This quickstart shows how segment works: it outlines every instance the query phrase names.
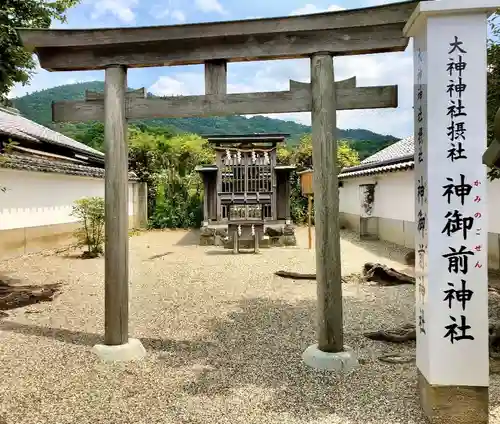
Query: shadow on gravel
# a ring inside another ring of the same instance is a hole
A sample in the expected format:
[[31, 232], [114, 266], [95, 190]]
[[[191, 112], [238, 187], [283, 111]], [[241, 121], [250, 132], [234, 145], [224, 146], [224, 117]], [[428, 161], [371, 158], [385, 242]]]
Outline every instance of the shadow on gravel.
[[[212, 319], [205, 323], [204, 340], [165, 340], [140, 338], [147, 350], [162, 351], [158, 356], [159, 363], [174, 373], [176, 368], [191, 366], [200, 369], [191, 381], [180, 381], [177, 389], [197, 402], [201, 397], [216, 398], [221, 396], [233, 399], [235, 391], [249, 394], [260, 389], [259, 409], [273, 413], [292, 415], [300, 422], [336, 417], [343, 423], [369, 422], [373, 424], [421, 423], [425, 420], [414, 412], [419, 410], [417, 393], [415, 389], [416, 375], [414, 364], [391, 365], [379, 363], [375, 358], [370, 358], [353, 374], [343, 377], [331, 373], [312, 370], [303, 363], [301, 356], [306, 347], [315, 342], [316, 301], [302, 300], [292, 304], [283, 301], [264, 298], [248, 298], [234, 304], [238, 310], [222, 318]], [[2, 321], [0, 325], [0, 330], [35, 336], [48, 337], [67, 343], [89, 346], [102, 342], [102, 335]], [[363, 338], [357, 328], [354, 333], [345, 332], [346, 344], [362, 347], [362, 355], [370, 357], [370, 348], [376, 343]], [[204, 421], [197, 409], [190, 411], [190, 422]], [[345, 297], [345, 304], [350, 303], [349, 308], [361, 307], [352, 303], [361, 303], [360, 299]]]
[[[103, 335], [59, 328], [46, 327], [28, 324], [24, 324], [8, 321], [0, 321], [0, 331], [8, 331], [30, 336], [45, 337], [54, 339], [61, 342], [92, 347], [96, 344], [103, 343], [104, 339]], [[141, 338], [142, 343], [146, 349], [158, 351], [176, 351], [180, 354], [187, 354], [191, 353], [201, 357], [205, 356], [209, 348], [213, 347], [213, 343], [199, 341]]]
[[[353, 374], [342, 378], [332, 373], [312, 370], [303, 363], [301, 356], [304, 350], [315, 341], [316, 301], [301, 301], [294, 304], [262, 298], [253, 298], [240, 301], [238, 305], [241, 311], [232, 313], [223, 320], [215, 319], [207, 322], [207, 329], [211, 332], [214, 343], [204, 362], [208, 367], [199, 374], [198, 378], [185, 384], [183, 390], [194, 396], [231, 396], [235, 390], [247, 387], [260, 387], [272, 394], [262, 407], [273, 412], [292, 414], [304, 422], [332, 414], [343, 417], [346, 423], [368, 422], [375, 423], [424, 423], [423, 417], [416, 416], [414, 411], [419, 409], [417, 394], [415, 389], [416, 377], [413, 364], [397, 365], [382, 364], [375, 359], [370, 360]], [[346, 344], [356, 340], [356, 345], [373, 346], [373, 342], [363, 338], [360, 333], [352, 334], [346, 333]], [[404, 369], [414, 377], [411, 381], [404, 381], [405, 377], [401, 373]], [[357, 299], [345, 298], [345, 302], [361, 303]], [[382, 366], [385, 370], [377, 373]], [[410, 403], [415, 408], [408, 408]]]

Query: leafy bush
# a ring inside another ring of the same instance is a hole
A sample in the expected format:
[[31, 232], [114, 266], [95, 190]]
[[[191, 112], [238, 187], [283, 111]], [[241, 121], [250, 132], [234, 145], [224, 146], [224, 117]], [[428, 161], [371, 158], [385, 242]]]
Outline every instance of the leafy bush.
[[188, 178], [181, 179], [181, 178], [170, 179], [165, 175], [160, 175], [156, 184], [156, 195], [153, 213], [150, 220], [150, 226], [154, 228], [188, 228], [199, 227], [203, 218], [201, 181], [195, 181], [201, 179], [196, 175], [192, 175]]
[[100, 197], [88, 197], [76, 201], [71, 215], [77, 218], [81, 221], [82, 227], [78, 229], [75, 233], [79, 247], [87, 247], [87, 251], [82, 256], [86, 258], [94, 258], [103, 254], [104, 250], [104, 212], [105, 208], [104, 199]]

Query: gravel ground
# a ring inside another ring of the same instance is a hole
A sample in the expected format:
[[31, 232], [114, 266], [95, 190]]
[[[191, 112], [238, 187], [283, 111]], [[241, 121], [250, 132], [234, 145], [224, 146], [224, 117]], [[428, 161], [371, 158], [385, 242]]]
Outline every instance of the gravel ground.
[[[354, 374], [342, 377], [309, 369], [300, 361], [303, 350], [315, 341], [315, 308], [316, 290], [314, 282], [282, 279], [272, 274], [279, 269], [312, 273], [315, 268], [314, 252], [307, 250], [307, 231], [300, 228], [298, 235], [300, 246], [296, 248], [261, 249], [261, 255], [243, 254], [236, 257], [221, 248], [196, 246], [197, 237], [185, 232], [150, 232], [131, 238], [131, 275], [130, 334], [141, 339], [148, 351], [147, 359], [136, 363], [110, 365], [101, 363], [91, 352], [91, 346], [102, 341], [103, 321], [103, 259], [82, 260], [63, 254], [45, 254], [22, 257], [0, 263], [0, 271], [30, 283], [64, 282], [63, 293], [52, 302], [16, 309], [0, 322], [0, 423], [14, 424], [115, 423], [204, 423], [260, 423], [364, 423], [369, 424], [424, 423], [416, 393], [416, 369], [414, 363], [397, 365], [381, 363], [376, 357], [385, 353], [414, 353], [414, 345], [394, 346], [362, 338], [363, 332], [413, 321], [413, 288], [406, 286], [383, 288], [351, 283], [344, 285], [345, 343], [356, 350], [364, 363]], [[344, 274], [359, 272], [364, 261], [380, 262], [401, 269], [404, 251], [388, 244], [358, 241], [345, 232], [342, 243], [342, 265]], [[491, 376], [491, 422], [500, 423], [500, 394], [498, 377]], [[153, 259], [148, 258], [167, 252], [171, 254]]]

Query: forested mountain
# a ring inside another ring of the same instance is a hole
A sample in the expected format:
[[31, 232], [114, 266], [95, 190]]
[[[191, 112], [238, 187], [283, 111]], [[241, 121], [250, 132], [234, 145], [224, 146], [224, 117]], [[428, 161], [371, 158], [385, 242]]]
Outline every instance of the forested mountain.
[[[202, 135], [207, 134], [234, 134], [257, 133], [290, 133], [290, 145], [298, 142], [300, 136], [311, 131], [310, 126], [300, 124], [290, 121], [286, 121], [260, 116], [256, 116], [248, 118], [241, 116], [228, 116], [226, 117], [189, 118], [143, 120], [139, 123], [155, 127], [168, 127], [174, 132], [188, 132]], [[43, 125], [51, 127], [83, 142], [88, 143], [87, 136], [84, 141], [81, 136], [91, 124], [87, 123], [54, 125], [51, 121], [51, 103], [55, 101], [84, 99], [85, 90], [104, 91], [104, 81], [93, 81], [82, 83], [64, 85], [32, 93], [12, 100], [14, 106], [26, 117]], [[353, 129], [345, 130], [339, 129], [339, 139], [348, 140], [350, 145], [359, 152], [360, 160], [395, 142], [397, 138], [390, 135], [383, 135], [362, 129]]]

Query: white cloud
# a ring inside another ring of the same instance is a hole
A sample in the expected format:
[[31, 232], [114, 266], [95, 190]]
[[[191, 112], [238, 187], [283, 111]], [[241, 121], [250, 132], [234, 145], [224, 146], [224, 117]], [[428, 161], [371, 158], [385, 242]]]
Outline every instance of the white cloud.
[[162, 5], [156, 5], [150, 10], [150, 15], [157, 19], [162, 19], [169, 16], [170, 14], [170, 10]]
[[199, 89], [201, 84], [197, 80], [198, 74], [185, 72], [187, 73], [178, 74], [172, 77], [170, 76], [162, 76], [152, 85], [148, 89], [148, 91], [156, 95], [165, 96], [190, 95], [201, 94]]
[[[192, 95], [200, 95], [204, 94], [204, 76], [203, 72], [196, 72], [191, 71], [187, 72], [179, 72], [175, 73], [171, 76], [160, 76], [155, 83], [148, 88], [148, 91], [156, 95], [167, 96]], [[246, 93], [255, 91], [255, 87], [242, 83], [228, 83], [227, 89], [228, 93]]]
[[135, 22], [135, 14], [133, 10], [138, 4], [139, 0], [87, 0], [85, 3], [92, 5], [93, 9], [91, 17], [93, 19], [97, 19], [107, 14], [111, 14], [121, 21], [129, 24]]
[[170, 1], [168, 5], [162, 4], [157, 4], [152, 7], [150, 11], [150, 15], [156, 19], [161, 20], [159, 19], [169, 18], [173, 21], [177, 22], [182, 23], [186, 21], [186, 15], [182, 10], [178, 9], [174, 9], [170, 8]]
[[184, 22], [186, 21], [186, 17], [184, 13], [180, 10], [173, 10], [171, 14], [172, 18], [175, 20], [179, 22]]
[[330, 5], [327, 9], [327, 11], [338, 11], [345, 10], [345, 8], [337, 5]]
[[363, 5], [361, 6], [364, 7], [370, 7], [388, 4], [396, 2], [395, 0], [365, 0]]
[[196, 7], [200, 10], [204, 12], [214, 12], [222, 14], [226, 14], [227, 12], [223, 7], [218, 0], [195, 0]]
[[[161, 76], [152, 86], [148, 88], [148, 91], [156, 95], [167, 96], [194, 95], [199, 95], [204, 94], [204, 77], [203, 72], [179, 72], [169, 76]], [[270, 74], [274, 68], [265, 66], [249, 78], [245, 78], [243, 73], [233, 73], [229, 72], [228, 75], [234, 82], [228, 81], [227, 93], [244, 93], [287, 90], [289, 85], [288, 80], [280, 81], [272, 78]], [[289, 113], [287, 114], [268, 114], [264, 115], [271, 118], [297, 122], [310, 126], [310, 114], [304, 113]], [[295, 74], [295, 76], [303, 77], [303, 74]], [[252, 115], [245, 115], [248, 117], [254, 116]], [[273, 62], [277, 64], [280, 62]]]
[[82, 83], [93, 81], [97, 80], [96, 79], [95, 77], [82, 77], [78, 78], [71, 78], [64, 81], [61, 81], [60, 84], [61, 85], [73, 84]]
[[337, 11], [344, 10], [346, 9], [342, 7], [337, 5], [331, 5], [326, 9], [319, 8], [315, 5], [309, 3], [302, 7], [291, 12], [290, 15], [304, 15], [309, 14], [320, 13], [328, 11]]

